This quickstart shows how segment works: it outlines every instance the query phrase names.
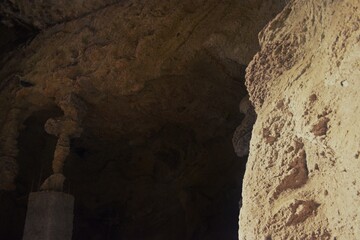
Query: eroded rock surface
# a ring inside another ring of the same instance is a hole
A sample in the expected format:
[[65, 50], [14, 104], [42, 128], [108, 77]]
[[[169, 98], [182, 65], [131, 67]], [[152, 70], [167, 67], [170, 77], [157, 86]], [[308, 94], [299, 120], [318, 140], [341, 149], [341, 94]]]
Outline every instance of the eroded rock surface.
[[360, 214], [359, 210], [360, 200], [359, 121], [360, 57], [359, 30], [360, 2], [348, 0], [336, 1], [310, 1], [294, 0], [260, 33], [261, 51], [257, 53], [247, 70], [246, 81], [250, 97], [256, 108], [257, 118], [251, 142], [250, 155], [244, 180], [243, 197], [243, 205], [240, 216], [240, 226], [239, 235], [241, 240], [266, 239], [358, 239], [360, 235]]

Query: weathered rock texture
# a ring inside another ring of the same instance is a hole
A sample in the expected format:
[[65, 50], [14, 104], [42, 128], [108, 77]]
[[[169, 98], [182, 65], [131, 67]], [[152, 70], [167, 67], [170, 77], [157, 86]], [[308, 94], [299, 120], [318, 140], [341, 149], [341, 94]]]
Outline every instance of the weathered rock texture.
[[256, 114], [253, 106], [249, 99], [248, 95], [244, 96], [240, 103], [239, 108], [240, 112], [244, 114], [244, 118], [241, 123], [236, 129], [233, 136], [232, 140], [234, 149], [236, 153], [239, 157], [243, 157], [248, 155], [249, 153], [249, 145], [250, 143], [253, 126], [255, 122], [256, 118]]
[[265, 239], [269, 240], [286, 239], [360, 239], [360, 164], [359, 153], [360, 81], [360, 31], [359, 27], [360, 1], [345, 0], [337, 1], [296, 0], [291, 2], [260, 34], [261, 51], [257, 53], [247, 69], [246, 82], [251, 99], [256, 108], [257, 118], [251, 142], [250, 155], [244, 180], [243, 191], [243, 206], [241, 210], [239, 235], [241, 240]]
[[[4, 142], [0, 156], [9, 157], [11, 167], [0, 168], [0, 174], [14, 171], [1, 181], [6, 186], [14, 187], [14, 176], [18, 195], [23, 196], [33, 187], [35, 191], [47, 176], [56, 173], [44, 183], [43, 188], [61, 190], [65, 175], [65, 190], [74, 194], [76, 201], [75, 212], [74, 239], [141, 239], [145, 240], [180, 239], [236, 239], [242, 173], [246, 159], [249, 130], [253, 118], [248, 118], [242, 126], [246, 136], [234, 142], [246, 144], [240, 160], [234, 153], [231, 139], [236, 128], [245, 116], [239, 113], [238, 104], [246, 94], [244, 79], [246, 66], [258, 50], [257, 34], [283, 7], [283, 1], [268, 0], [228, 1], [208, 0], [165, 1], [155, 0], [145, 1], [135, 0], [118, 2], [95, 1], [71, 1], [67, 7], [64, 1], [51, 1], [54, 9], [46, 7], [50, 1], [4, 1], [2, 9], [10, 19], [43, 29], [34, 39], [16, 50], [6, 54], [1, 63], [0, 80], [0, 116], [0, 126], [13, 126], [4, 128]], [[86, 116], [77, 118], [79, 108], [73, 108], [71, 101], [63, 102], [69, 96], [76, 96], [86, 107]], [[90, 8], [76, 5], [80, 2], [92, 3]], [[21, 113], [13, 119], [11, 112]], [[113, 4], [106, 7], [94, 3]], [[15, 150], [6, 153], [7, 146]], [[9, 9], [6, 5], [11, 3], [13, 7]]]

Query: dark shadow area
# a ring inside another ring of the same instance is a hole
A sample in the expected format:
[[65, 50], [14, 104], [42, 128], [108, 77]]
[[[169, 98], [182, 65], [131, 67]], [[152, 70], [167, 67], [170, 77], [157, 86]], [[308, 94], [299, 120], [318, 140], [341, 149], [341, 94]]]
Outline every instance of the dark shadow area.
[[23, 24], [17, 24], [10, 27], [2, 23], [1, 22], [1, 16], [0, 19], [0, 60], [2, 55], [3, 54], [10, 51], [14, 49], [18, 46], [20, 45], [29, 43], [38, 33], [39, 31], [36, 29], [30, 26]]
[[[71, 152], [66, 161], [64, 170], [65, 180], [64, 192], [72, 194], [75, 198], [73, 240], [97, 240], [116, 239], [139, 240], [238, 240], [238, 219], [241, 202], [241, 191], [247, 156], [237, 157], [233, 145], [233, 135], [239, 124], [247, 117], [239, 111], [239, 103], [246, 94], [244, 79], [246, 66], [231, 60], [211, 59], [204, 52], [200, 52], [197, 60], [190, 65], [188, 74], [164, 76], [153, 81], [136, 96], [130, 97], [125, 102], [123, 98], [110, 98], [102, 105], [89, 107], [88, 114], [81, 137], [71, 140]], [[14, 192], [2, 192], [0, 200], [0, 239], [17, 240], [22, 238], [28, 197], [28, 193], [38, 191], [41, 184], [51, 173], [51, 165], [57, 138], [45, 132], [44, 125], [47, 119], [63, 115], [59, 108], [37, 112], [27, 119], [18, 139], [19, 152], [18, 159], [20, 170], [16, 183], [18, 189]], [[133, 101], [144, 107], [134, 114], [132, 108], [128, 106]], [[26, 34], [17, 40], [23, 43], [29, 38]], [[6, 39], [6, 44], [0, 46], [9, 46], [16, 43]], [[250, 139], [244, 138], [244, 146], [248, 147]], [[23, 88], [32, 83], [20, 82]], [[122, 130], [121, 124], [127, 125], [128, 129]]]
[[[131, 239], [214, 240], [228, 239], [237, 240], [239, 207], [241, 199], [241, 188], [247, 156], [237, 157], [232, 146], [232, 137], [236, 127], [245, 118], [242, 114], [234, 113], [228, 120], [225, 132], [221, 135], [199, 139], [195, 130], [188, 125], [169, 123], [146, 134], [134, 137], [122, 136], [111, 138], [99, 138], [94, 130], [85, 128], [82, 137], [71, 140], [71, 152], [66, 161], [64, 172], [66, 178], [64, 192], [74, 195], [75, 201], [73, 240]], [[1, 239], [17, 240], [22, 238], [28, 194], [39, 190], [40, 185], [51, 173], [51, 163], [57, 139], [53, 136], [46, 133], [43, 126], [50, 117], [61, 116], [62, 112], [58, 108], [34, 113], [26, 121], [18, 139], [20, 172], [17, 181], [17, 192], [3, 192], [0, 200], [1, 222], [0, 233]]]
[[17, 191], [10, 192], [2, 191], [0, 194], [0, 239], [13, 240], [21, 240], [24, 227], [26, 212], [28, 197], [28, 193], [39, 190], [40, 183], [50, 174], [51, 164], [56, 143], [56, 138], [46, 133], [43, 126], [48, 118], [62, 115], [61, 109], [53, 108], [55, 109], [36, 112], [25, 121], [24, 126], [18, 138], [19, 153], [18, 157], [19, 169], [19, 174], [16, 180]]
[[65, 189], [75, 196], [74, 240], [97, 239], [184, 239], [198, 240], [237, 239], [239, 206], [241, 199], [241, 188], [247, 157], [238, 158], [235, 154], [231, 142], [232, 133], [225, 138], [219, 138], [211, 139], [201, 143], [197, 142], [194, 132], [186, 127], [170, 124], [148, 136], [139, 139], [134, 143], [125, 138], [114, 139], [109, 142], [93, 142], [91, 132], [85, 132], [81, 138], [73, 140], [71, 154], [66, 162], [65, 171], [67, 178]]

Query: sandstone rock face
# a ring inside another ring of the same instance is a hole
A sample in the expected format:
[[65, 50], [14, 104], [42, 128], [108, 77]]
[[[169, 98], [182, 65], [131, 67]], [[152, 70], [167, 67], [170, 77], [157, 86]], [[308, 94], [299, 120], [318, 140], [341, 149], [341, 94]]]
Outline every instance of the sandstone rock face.
[[360, 2], [348, 0], [334, 1], [297, 0], [290, 3], [260, 34], [261, 51], [257, 53], [247, 70], [246, 81], [250, 97], [256, 108], [257, 119], [252, 136], [249, 159], [243, 185], [243, 206], [241, 210], [239, 236], [241, 240], [266, 239], [358, 239], [360, 235], [360, 181], [359, 136], [360, 70], [360, 31], [359, 26]]

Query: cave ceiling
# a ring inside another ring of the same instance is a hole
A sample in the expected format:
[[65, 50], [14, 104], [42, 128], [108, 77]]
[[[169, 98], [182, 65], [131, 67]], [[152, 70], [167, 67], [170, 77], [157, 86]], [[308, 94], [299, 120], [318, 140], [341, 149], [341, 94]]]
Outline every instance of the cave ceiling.
[[[140, 1], [123, 1], [106, 8], [102, 4], [113, 4], [114, 1], [90, 4], [94, 9], [77, 7], [77, 0], [68, 6], [60, 3], [53, 4], [51, 9], [45, 6], [51, 2], [33, 3], [37, 8], [28, 8], [29, 1], [19, 1], [15, 4], [6, 0], [1, 7], [4, 16], [13, 19], [32, 19], [39, 16], [44, 24], [65, 21], [60, 19], [54, 20], [57, 12], [62, 16], [69, 15], [71, 20], [47, 28], [19, 50], [12, 51], [1, 72], [1, 91], [15, 93], [15, 99], [9, 97], [3, 102], [6, 108], [12, 105], [28, 109], [24, 115], [30, 116], [31, 112], [51, 107], [67, 94], [75, 94], [86, 102], [88, 113], [84, 122], [84, 127], [97, 137], [111, 138], [115, 135], [131, 135], [147, 134], [167, 123], [179, 123], [195, 129], [197, 136], [201, 138], [223, 133], [218, 129], [228, 120], [234, 124], [238, 123], [237, 104], [245, 94], [245, 89], [243, 84], [245, 67], [258, 47], [254, 42], [258, 31], [249, 31], [255, 27], [260, 28], [260, 23], [254, 26], [249, 23], [251, 17], [256, 17], [260, 9], [268, 6], [260, 1], [239, 3], [235, 1], [218, 2], [214, 1], [191, 1], [180, 3], [171, 0], [160, 4], [156, 1], [150, 1], [145, 4]], [[34, 27], [38, 27], [33, 21], [22, 21]], [[20, 9], [15, 15], [8, 12]], [[27, 88], [18, 82], [30, 84]]]
[[[67, 178], [65, 188], [75, 196], [78, 206], [77, 214], [87, 222], [76, 229], [91, 231], [91, 220], [115, 211], [123, 221], [114, 233], [120, 232], [129, 239], [182, 239], [219, 239], [224, 236], [236, 239], [238, 209], [245, 158], [240, 162], [232, 147], [232, 134], [245, 116], [239, 112], [239, 103], [247, 95], [244, 84], [245, 68], [258, 49], [257, 34], [261, 29], [282, 7], [274, 1], [173, 1], [73, 1], [9, 1], [0, 2], [0, 12], [4, 29], [26, 29], [31, 37], [26, 38], [16, 47], [5, 43], [16, 41], [3, 38], [1, 47], [7, 50], [1, 54], [0, 67], [0, 123], [2, 127], [2, 155], [8, 151], [9, 145], [19, 164], [19, 172], [16, 182], [17, 193], [22, 196], [39, 187], [37, 183], [51, 174], [51, 162], [57, 138], [45, 132], [44, 126], [48, 119], [68, 115], [77, 120], [78, 111], [84, 113], [78, 126], [82, 133], [71, 135], [70, 152], [64, 165], [64, 173]], [[74, 110], [71, 99], [78, 99], [82, 102]], [[17, 133], [8, 126], [18, 126]], [[137, 226], [143, 226], [143, 231], [137, 231]], [[227, 224], [231, 218], [232, 224]], [[96, 239], [94, 234], [90, 239]]]

